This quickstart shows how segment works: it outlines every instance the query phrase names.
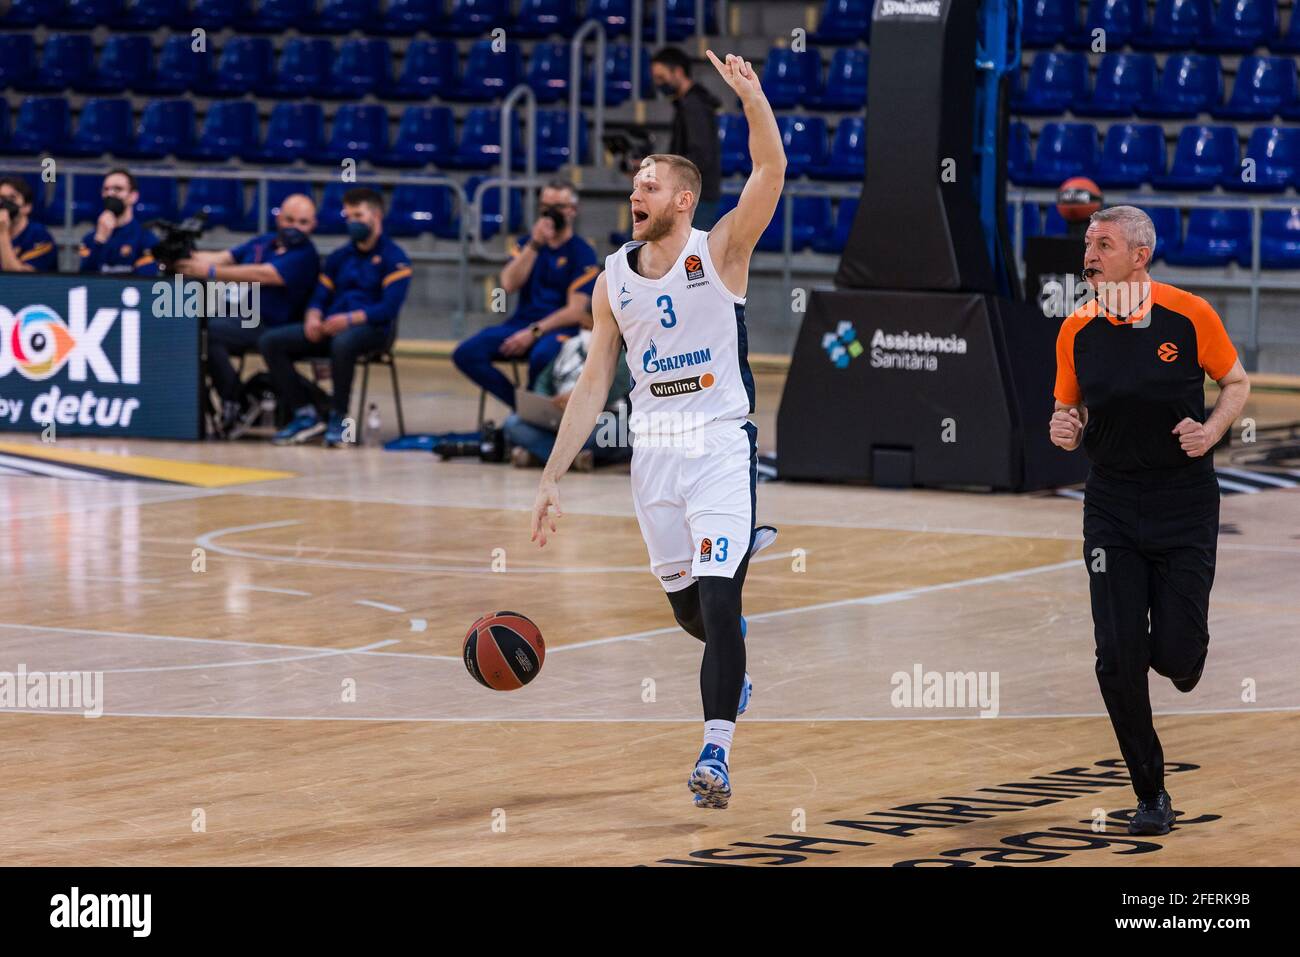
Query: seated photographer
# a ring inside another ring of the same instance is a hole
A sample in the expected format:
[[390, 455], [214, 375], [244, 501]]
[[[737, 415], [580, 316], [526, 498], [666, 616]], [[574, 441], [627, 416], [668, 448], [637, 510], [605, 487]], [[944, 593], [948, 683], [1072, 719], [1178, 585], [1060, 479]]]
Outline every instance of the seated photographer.
[[[412, 271], [407, 255], [383, 233], [383, 201], [379, 192], [359, 186], [343, 194], [343, 209], [350, 241], [327, 256], [302, 324], [267, 330], [258, 341], [259, 350], [267, 362], [279, 401], [295, 411], [295, 418], [271, 440], [278, 445], [304, 442], [324, 432], [326, 446], [336, 447], [344, 444], [352, 380], [357, 359], [391, 346], [399, 311], [409, 288]], [[294, 361], [311, 357], [329, 357], [333, 387], [328, 426], [322, 423], [304, 382], [294, 370]]]
[[260, 310], [251, 326], [238, 316], [219, 316], [207, 321], [208, 372], [222, 403], [221, 434], [234, 439], [260, 412], [259, 405], [243, 411], [239, 401], [239, 379], [230, 355], [256, 351], [260, 336], [270, 329], [300, 324], [320, 273], [320, 258], [310, 236], [316, 226], [316, 208], [311, 198], [295, 193], [283, 199], [276, 217], [276, 229], [226, 251], [199, 251], [175, 264], [175, 272], [188, 277], [224, 282], [257, 283]]
[[157, 237], [134, 218], [134, 210], [139, 198], [137, 182], [130, 172], [120, 168], [109, 171], [104, 178], [101, 189], [104, 207], [96, 222], [96, 227], [83, 238], [79, 251], [80, 260], [79, 271], [85, 273], [118, 274], [126, 273], [143, 276], [157, 276], [160, 270], [151, 252], [158, 242]]
[[[583, 330], [564, 342], [555, 359], [542, 370], [529, 394], [546, 398], [541, 402], [530, 402], [527, 395], [519, 395], [516, 410], [503, 423], [504, 438], [513, 464], [518, 468], [545, 464], [554, 446], [559, 422], [586, 361], [591, 332]], [[578, 471], [591, 471], [596, 464], [626, 460], [631, 454], [631, 448], [620, 443], [627, 430], [620, 429], [618, 420], [608, 423], [603, 415], [571, 466]], [[621, 353], [605, 406], [606, 413], [618, 417], [627, 415], [626, 399], [632, 388], [631, 374], [626, 362], [626, 353]]]
[[0, 179], [0, 272], [55, 272], [58, 266], [58, 254], [53, 238], [45, 226], [31, 219], [34, 193], [30, 183], [21, 177], [7, 176]]
[[543, 368], [555, 357], [564, 339], [591, 325], [590, 299], [599, 268], [595, 250], [572, 230], [578, 211], [578, 193], [571, 183], [558, 179], [544, 186], [540, 195], [541, 213], [530, 234], [519, 238], [513, 257], [501, 270], [500, 283], [507, 293], [521, 292], [514, 314], [506, 323], [484, 328], [458, 345], [452, 356], [459, 371], [513, 409], [515, 403], [514, 386], [492, 363], [504, 359], [528, 357], [530, 388]]

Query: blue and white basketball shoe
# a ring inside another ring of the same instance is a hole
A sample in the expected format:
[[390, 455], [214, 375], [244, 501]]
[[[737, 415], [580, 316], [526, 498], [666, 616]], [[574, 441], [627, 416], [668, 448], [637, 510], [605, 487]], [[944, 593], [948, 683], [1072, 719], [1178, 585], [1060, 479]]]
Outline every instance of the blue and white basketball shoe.
[[688, 782], [688, 788], [695, 796], [695, 805], [702, 808], [725, 809], [731, 796], [731, 791], [725, 750], [717, 745], [706, 744], [701, 752], [694, 770]]

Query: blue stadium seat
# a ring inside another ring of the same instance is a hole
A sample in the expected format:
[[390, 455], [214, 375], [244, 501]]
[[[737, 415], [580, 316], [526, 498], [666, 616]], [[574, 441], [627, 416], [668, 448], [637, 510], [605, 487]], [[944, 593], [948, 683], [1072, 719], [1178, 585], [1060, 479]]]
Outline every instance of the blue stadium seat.
[[0, 88], [18, 88], [24, 86], [36, 71], [36, 55], [33, 35], [21, 33], [0, 33]]
[[[446, 165], [461, 169], [485, 169], [496, 166], [501, 162], [500, 123], [500, 114], [498, 110], [484, 107], [476, 107], [469, 111], [463, 122], [460, 139], [455, 153]], [[519, 114], [514, 112], [511, 121], [511, 139], [512, 153], [517, 155], [523, 148], [524, 142], [520, 131]]]
[[808, 48], [802, 52], [797, 52], [787, 47], [774, 47], [769, 50], [762, 70], [761, 83], [770, 104], [776, 109], [788, 109], [804, 101], [806, 97], [815, 97], [821, 93], [821, 66], [820, 55], [815, 48]]
[[[500, 188], [490, 187], [481, 194], [480, 211], [480, 229], [482, 238], [486, 240], [491, 238], [501, 231], [503, 218], [500, 208]], [[509, 222], [505, 228], [512, 233], [520, 229], [522, 218], [522, 190], [511, 189], [508, 203]], [[478, 186], [486, 177], [480, 176], [473, 176], [468, 178], [465, 184], [466, 194], [472, 199]], [[456, 229], [459, 229], [458, 217], [453, 222]], [[453, 232], [450, 239], [459, 234]]]
[[1086, 176], [1095, 178], [1098, 148], [1098, 136], [1096, 128], [1090, 124], [1050, 122], [1043, 126], [1039, 136], [1033, 165], [1026, 178], [1028, 184], [1055, 187], [1072, 176]]
[[217, 102], [210, 105], [197, 141], [181, 154], [184, 158], [204, 160], [220, 160], [232, 157], [240, 157], [258, 147], [258, 120], [256, 103], [248, 99], [230, 102]]
[[413, 236], [447, 229], [452, 220], [453, 194], [450, 187], [424, 184], [398, 184], [394, 189], [391, 204], [385, 216], [384, 225], [385, 232], [398, 236]]
[[[834, 225], [830, 198], [819, 196], [794, 196], [791, 215], [791, 251], [796, 252], [809, 248], [817, 236], [831, 233]], [[788, 199], [783, 196], [778, 201], [776, 209], [768, 225], [761, 235], [756, 248], [761, 251], [778, 252], [783, 251], [784, 207]]]
[[1261, 219], [1261, 267], [1272, 269], [1300, 269], [1300, 206], [1288, 209], [1263, 211]]
[[829, 65], [823, 89], [819, 95], [805, 96], [804, 103], [811, 108], [843, 110], [854, 110], [863, 108], [866, 102], [869, 61], [868, 50], [847, 47], [836, 50]]
[[514, 33], [525, 38], [541, 38], [553, 35], [571, 36], [574, 31], [577, 18], [574, 0], [521, 0], [515, 21]]
[[1217, 51], [1235, 51], [1246, 52], [1267, 44], [1278, 34], [1278, 12], [1276, 0], [1221, 0], [1213, 29], [1203, 36], [1200, 45], [1203, 49]]
[[182, 20], [188, 13], [186, 0], [124, 0], [121, 13], [116, 24], [118, 30], [153, 31], [162, 26], [174, 26], [183, 25]]
[[[630, 33], [631, 17], [631, 0], [588, 0], [585, 19], [595, 19], [601, 22], [608, 37], [622, 36]], [[646, 10], [654, 10], [648, 4]], [[652, 13], [642, 15], [653, 17]]]
[[266, 138], [262, 144], [246, 153], [244, 158], [251, 161], [273, 163], [286, 163], [319, 155], [324, 143], [322, 106], [317, 103], [279, 103], [272, 109], [267, 126]]
[[1077, 31], [1078, 17], [1076, 0], [1025, 0], [1023, 14], [1022, 43], [1028, 47], [1050, 47], [1075, 35]]
[[169, 155], [180, 155], [193, 147], [195, 116], [194, 104], [191, 100], [173, 99], [169, 100], [152, 100], [145, 104], [134, 140], [122, 151], [122, 155], [135, 158], [159, 158]]
[[245, 28], [251, 32], [268, 33], [280, 33], [290, 28], [309, 29], [315, 16], [316, 0], [256, 0], [256, 8], [248, 19]]
[[47, 152], [56, 155], [63, 151], [70, 137], [70, 113], [68, 101], [61, 97], [28, 97], [22, 100], [6, 152], [19, 155], [34, 155]]
[[812, 167], [825, 165], [827, 157], [827, 132], [824, 118], [786, 115], [777, 119], [787, 162], [787, 176], [793, 178], [802, 175]]
[[1012, 110], [1027, 115], [1058, 115], [1067, 111], [1076, 103], [1085, 100], [1087, 93], [1088, 66], [1085, 54], [1070, 52], [1039, 52], [1034, 56], [1024, 90], [1013, 95]]
[[[617, 106], [631, 97], [631, 44], [611, 44], [607, 46], [605, 68], [606, 100], [607, 106]], [[654, 94], [650, 64], [650, 52], [643, 45], [640, 63], [641, 81], [641, 96], [643, 100], [653, 98]], [[594, 105], [594, 85], [589, 63], [584, 68], [581, 100], [584, 105]]]
[[313, 31], [332, 34], [344, 34], [357, 30], [368, 32], [367, 26], [379, 20], [378, 0], [320, 0], [320, 4], [316, 15], [311, 24]]
[[211, 54], [206, 51], [197, 52], [192, 49], [190, 35], [170, 35], [164, 42], [159, 54], [155, 70], [143, 78], [143, 86], [136, 88], [142, 92], [166, 94], [187, 92], [200, 86], [206, 79], [211, 67]]
[[1158, 189], [1192, 190], [1210, 189], [1227, 174], [1240, 170], [1238, 137], [1235, 127], [1191, 125], [1184, 127], [1178, 137], [1172, 162], [1168, 173], [1154, 177], [1153, 183]]
[[1085, 101], [1075, 103], [1074, 113], [1084, 116], [1131, 116], [1137, 105], [1150, 99], [1156, 86], [1156, 67], [1154, 57], [1148, 53], [1106, 53], [1100, 60], [1093, 92]]
[[1296, 16], [1296, 6], [1293, 2], [1286, 32], [1271, 42], [1270, 47], [1274, 52], [1289, 52], [1293, 53], [1300, 52], [1300, 16]]
[[244, 190], [242, 181], [231, 179], [199, 179], [189, 180], [184, 205], [180, 212], [182, 219], [204, 213], [208, 227], [239, 228], [245, 222]]
[[383, 156], [388, 150], [387, 112], [385, 106], [374, 104], [343, 104], [336, 112], [331, 136], [321, 155], [325, 160], [336, 162], [349, 158], [359, 161], [370, 160]]
[[93, 73], [84, 83], [85, 89], [106, 93], [118, 93], [137, 88], [145, 82], [152, 65], [152, 48], [150, 39], [147, 35], [117, 33], [108, 35]]
[[844, 197], [837, 200], [835, 213], [834, 228], [814, 237], [811, 247], [818, 252], [836, 254], [841, 253], [846, 245], [859, 204], [859, 198]]
[[487, 101], [501, 99], [518, 83], [522, 73], [520, 49], [518, 45], [510, 44], [500, 53], [494, 51], [492, 39], [478, 40], [470, 47], [457, 95], [458, 99], [473, 101]]
[[0, 22], [5, 27], [31, 27], [42, 24], [49, 26], [59, 26], [59, 18], [63, 5], [63, 0], [13, 0]]
[[1287, 57], [1270, 57], [1248, 56], [1242, 58], [1230, 98], [1226, 104], [1212, 111], [1215, 118], [1236, 119], [1269, 119], [1283, 110], [1294, 107], [1300, 99], [1297, 89], [1297, 72], [1295, 59]]
[[742, 114], [720, 114], [719, 119], [719, 130], [721, 165], [721, 174], [725, 176], [741, 173], [748, 174], [753, 167], [748, 147], [748, 138], [749, 134], [747, 122]]
[[1012, 121], [1009, 125], [1006, 151], [1008, 176], [1011, 182], [1018, 185], [1025, 184], [1032, 165], [1032, 153], [1028, 125], [1021, 121]]
[[[665, 37], [672, 42], [680, 41], [696, 32], [696, 7], [695, 0], [663, 0], [665, 8]], [[657, 26], [655, 13], [651, 12], [646, 14], [643, 26], [643, 39], [652, 40], [657, 36]], [[705, 34], [717, 34], [717, 28], [713, 4], [705, 3]], [[653, 12], [653, 6], [646, 4], [647, 8]]]
[[[537, 169], [544, 171], [552, 171], [570, 163], [569, 136], [569, 115], [567, 109], [553, 110], [538, 110], [536, 115], [538, 127], [536, 136], [537, 146]], [[579, 123], [579, 164], [589, 162], [590, 147], [585, 115], [580, 112], [578, 117]], [[514, 159], [514, 165], [518, 168], [524, 168], [524, 157], [518, 154]]]
[[403, 167], [419, 167], [430, 163], [441, 164], [453, 155], [456, 146], [454, 117], [450, 108], [442, 106], [434, 107], [414, 105], [406, 108], [402, 115], [396, 136], [390, 149], [375, 161], [383, 165]]
[[274, 54], [271, 39], [264, 37], [237, 37], [228, 38], [222, 47], [216, 68], [199, 83], [198, 92], [211, 96], [239, 96], [249, 93], [261, 93], [268, 87], [273, 70]]
[[1152, 254], [1152, 260], [1163, 259], [1168, 251], [1172, 250], [1176, 253], [1182, 247], [1182, 218], [1180, 210], [1174, 207], [1152, 207], [1141, 207], [1151, 217], [1156, 233], [1156, 244]]
[[128, 145], [132, 132], [132, 114], [130, 100], [123, 98], [90, 98], [84, 103], [78, 118], [77, 128], [66, 150], [69, 155], [80, 157], [96, 157], [106, 153], [119, 153]]
[[323, 93], [328, 87], [333, 55], [333, 46], [329, 40], [318, 38], [293, 37], [286, 40], [267, 90], [270, 96], [284, 98], [309, 97]]
[[1187, 229], [1181, 248], [1164, 250], [1165, 261], [1173, 265], [1196, 266], [1221, 266], [1235, 260], [1240, 266], [1249, 267], [1251, 260], [1251, 212], [1244, 209], [1211, 209], [1195, 208], [1190, 211]]
[[813, 177], [820, 179], [860, 181], [865, 173], [866, 143], [865, 119], [861, 116], [846, 116], [837, 124], [826, 163], [812, 165], [808, 173]]
[[1046, 208], [1046, 213], [1043, 219], [1041, 236], [1065, 236], [1069, 231], [1069, 226], [1060, 214], [1056, 204], [1049, 204]]
[[527, 73], [526, 81], [533, 90], [539, 103], [549, 103], [568, 98], [569, 92], [570, 52], [569, 44], [557, 42], [539, 42], [534, 45]]
[[70, 177], [73, 182], [73, 223], [93, 222], [102, 211], [101, 178], [97, 175], [82, 175], [73, 177], [63, 176], [57, 177], [49, 201], [40, 212], [39, 220], [48, 225], [62, 225], [65, 217], [66, 186]]
[[333, 62], [326, 90], [328, 95], [340, 98], [358, 98], [370, 93], [379, 93], [391, 87], [391, 51], [388, 41], [380, 39], [366, 39], [352, 38], [343, 41]]
[[9, 118], [9, 105], [7, 99], [0, 97], [0, 154], [4, 153], [8, 144], [10, 127]]
[[[276, 228], [275, 221], [283, 201], [288, 196], [299, 193], [313, 199], [314, 192], [311, 183], [305, 180], [267, 180], [267, 203], [269, 207], [266, 226], [268, 230]], [[259, 189], [254, 189], [252, 202], [244, 222], [244, 229], [251, 232], [261, 232], [260, 219], [261, 202]]]
[[392, 35], [413, 35], [419, 31], [436, 32], [440, 29], [443, 21], [442, 0], [388, 0], [377, 32]]
[[1112, 188], [1136, 187], [1164, 173], [1166, 169], [1166, 148], [1162, 126], [1155, 124], [1114, 124], [1107, 130], [1098, 167], [1096, 180], [1099, 185]]
[[1219, 182], [1226, 190], [1254, 192], [1281, 192], [1289, 185], [1300, 185], [1300, 128], [1262, 127], [1254, 130], [1248, 140], [1245, 159], [1254, 161], [1253, 175], [1250, 180], [1243, 179], [1246, 171], [1241, 167], [1226, 171]]
[[1142, 49], [1181, 51], [1197, 47], [1203, 37], [1208, 37], [1213, 29], [1214, 15], [1213, 0], [1157, 0], [1150, 25], [1132, 40], [1132, 45]]
[[342, 197], [349, 190], [356, 187], [368, 187], [383, 193], [383, 185], [363, 182], [347, 183], [332, 181], [325, 188], [318, 209], [317, 224], [317, 232], [325, 234], [340, 234], [346, 231], [346, 221], [343, 214]]
[[450, 97], [456, 91], [458, 84], [458, 58], [456, 44], [454, 40], [437, 40], [415, 39], [409, 43], [398, 79], [388, 93], [392, 98], [424, 100], [434, 97]]
[[865, 0], [825, 0], [818, 21], [818, 26], [809, 38], [816, 43], [839, 44], [851, 44], [867, 36], [871, 15], [871, 5]]
[[1208, 112], [1218, 107], [1223, 97], [1223, 76], [1218, 58], [1213, 55], [1183, 54], [1169, 54], [1155, 94], [1144, 103], [1139, 103], [1136, 108], [1138, 115], [1146, 117], [1179, 117], [1192, 118], [1203, 112]]
[[[1026, 202], [1021, 207], [1021, 235], [1023, 240], [1031, 237], [1041, 235], [1043, 228], [1038, 204], [1031, 202]], [[1015, 207], [1011, 202], [1007, 202], [1006, 209], [1007, 237], [1009, 241], [1014, 242], [1015, 230]]]
[[1084, 26], [1083, 36], [1090, 45], [1093, 31], [1104, 30], [1107, 50], [1117, 50], [1130, 44], [1134, 38], [1144, 33], [1146, 28], [1146, 0], [1090, 0]]
[[207, 30], [214, 31], [241, 25], [248, 20], [250, 7], [249, 0], [192, 0], [188, 18], [191, 27], [201, 27]]
[[174, 178], [161, 176], [143, 176], [137, 178], [140, 199], [135, 208], [135, 217], [143, 223], [156, 219], [178, 220], [179, 216], [179, 207], [177, 182]]
[[100, 25], [111, 26], [116, 24], [120, 17], [122, 9], [122, 0], [65, 0], [63, 8], [58, 17], [58, 25], [62, 28], [90, 29]]
[[[454, 36], [469, 37], [485, 34], [495, 27], [508, 25], [510, 18], [509, 0], [452, 0], [451, 14], [449, 20], [440, 31]], [[507, 48], [513, 48], [515, 44], [509, 44]]]
[[78, 88], [89, 74], [94, 61], [92, 37], [88, 34], [70, 34], [54, 33], [47, 36], [41, 50], [37, 69], [21, 85], [21, 89], [32, 91], [59, 91]]

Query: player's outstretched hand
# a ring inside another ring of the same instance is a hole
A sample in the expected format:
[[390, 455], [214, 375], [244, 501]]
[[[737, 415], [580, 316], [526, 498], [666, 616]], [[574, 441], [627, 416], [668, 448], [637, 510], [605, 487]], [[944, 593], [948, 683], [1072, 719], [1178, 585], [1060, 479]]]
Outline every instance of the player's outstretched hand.
[[543, 548], [547, 542], [546, 525], [552, 534], [557, 530], [555, 519], [564, 516], [559, 501], [558, 484], [544, 479], [539, 486], [534, 505], [531, 521], [531, 541], [535, 541]]
[[1081, 437], [1083, 425], [1076, 409], [1062, 410], [1055, 411], [1050, 420], [1049, 432], [1052, 443], [1066, 450], [1072, 450], [1077, 448]]
[[751, 63], [736, 55], [727, 54], [724, 62], [720, 61], [710, 49], [705, 53], [727, 84], [742, 100], [751, 95], [763, 95], [758, 76]]

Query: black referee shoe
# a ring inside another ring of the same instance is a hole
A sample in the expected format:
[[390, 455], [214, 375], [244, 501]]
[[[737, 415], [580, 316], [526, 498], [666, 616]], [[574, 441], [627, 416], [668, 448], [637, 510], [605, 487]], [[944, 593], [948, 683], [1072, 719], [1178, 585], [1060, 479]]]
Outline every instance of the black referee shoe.
[[1139, 801], [1137, 808], [1128, 825], [1128, 833], [1132, 835], [1158, 836], [1168, 834], [1175, 819], [1170, 797], [1166, 791], [1162, 789], [1153, 801]]
[[1201, 679], [1206, 661], [1206, 657], [1203, 655], [1194, 673], [1186, 678], [1178, 679], [1171, 679], [1172, 683], [1177, 690], [1183, 693], [1187, 693], [1193, 690], [1197, 685]]

